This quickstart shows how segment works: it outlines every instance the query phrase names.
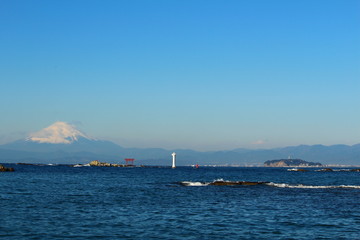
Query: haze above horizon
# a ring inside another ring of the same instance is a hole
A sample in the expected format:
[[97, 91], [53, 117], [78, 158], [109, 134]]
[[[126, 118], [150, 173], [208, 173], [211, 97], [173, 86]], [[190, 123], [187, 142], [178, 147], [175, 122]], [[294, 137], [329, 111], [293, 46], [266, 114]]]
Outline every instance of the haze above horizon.
[[360, 142], [360, 96], [360, 1], [353, 0], [343, 1], [288, 1], [282, 0], [230, 1], [159, 1], [11, 1], [5, 0], [0, 3], [1, 54], [0, 59], [0, 101], [1, 105], [0, 144], [23, 138], [31, 132], [36, 132], [57, 121], [71, 122], [95, 138], [112, 141], [124, 147], [156, 147], [172, 149], [183, 148], [198, 150], [214, 150], [244, 148], [267, 148], [306, 144], [343, 144], [352, 145]]

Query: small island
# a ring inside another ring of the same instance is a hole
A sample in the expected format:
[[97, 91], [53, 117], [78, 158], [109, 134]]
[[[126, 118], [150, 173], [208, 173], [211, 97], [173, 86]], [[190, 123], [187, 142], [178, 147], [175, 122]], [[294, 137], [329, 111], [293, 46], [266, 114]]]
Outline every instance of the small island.
[[101, 162], [97, 160], [94, 160], [87, 164], [76, 164], [71, 166], [76, 167], [82, 167], [87, 166], [104, 167], [135, 167], [135, 165], [131, 164], [116, 164], [104, 162]]
[[277, 160], [269, 160], [265, 162], [264, 161], [264, 166], [267, 167], [318, 167], [322, 166], [322, 164], [317, 162], [318, 163], [313, 162], [309, 162], [301, 159], [281, 159]]

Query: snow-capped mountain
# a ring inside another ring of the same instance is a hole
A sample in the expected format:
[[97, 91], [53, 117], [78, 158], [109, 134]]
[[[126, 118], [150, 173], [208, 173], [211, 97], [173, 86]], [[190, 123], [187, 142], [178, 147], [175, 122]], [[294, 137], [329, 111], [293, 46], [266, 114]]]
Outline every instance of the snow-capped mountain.
[[96, 139], [91, 137], [79, 130], [74, 125], [64, 122], [55, 122], [55, 123], [37, 132], [31, 133], [28, 137], [12, 142], [6, 144], [0, 145], [0, 162], [11, 162], [50, 163], [87, 163], [93, 160], [97, 160], [111, 162], [123, 162], [124, 158], [151, 159], [151, 164], [159, 164], [158, 159], [169, 159], [171, 151], [162, 149], [146, 149], [124, 148], [110, 141]]
[[102, 154], [118, 154], [122, 151], [122, 147], [109, 141], [98, 140], [89, 136], [76, 128], [74, 125], [64, 122], [59, 121], [37, 132], [32, 133], [27, 137], [4, 145], [0, 145], [0, 149], [4, 149], [21, 151], [32, 152], [59, 152], [59, 151], [68, 153], [83, 152]]
[[80, 138], [84, 138], [90, 140], [94, 140], [76, 128], [75, 126], [65, 122], [58, 121], [48, 127], [45, 128], [37, 132], [33, 133], [32, 132], [28, 138], [26, 138], [26, 141], [29, 141], [41, 143], [62, 144], [70, 144], [74, 142], [79, 140]]

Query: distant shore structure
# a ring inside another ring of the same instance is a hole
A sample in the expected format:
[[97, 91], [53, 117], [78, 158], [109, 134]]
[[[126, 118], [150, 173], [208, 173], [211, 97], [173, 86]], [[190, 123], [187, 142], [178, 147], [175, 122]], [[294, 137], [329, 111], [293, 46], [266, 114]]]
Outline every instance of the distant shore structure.
[[172, 154], [172, 168], [176, 168], [176, 154], [174, 151]]
[[126, 165], [132, 165], [130, 166], [134, 165], [134, 160], [136, 159], [132, 158], [125, 158]]

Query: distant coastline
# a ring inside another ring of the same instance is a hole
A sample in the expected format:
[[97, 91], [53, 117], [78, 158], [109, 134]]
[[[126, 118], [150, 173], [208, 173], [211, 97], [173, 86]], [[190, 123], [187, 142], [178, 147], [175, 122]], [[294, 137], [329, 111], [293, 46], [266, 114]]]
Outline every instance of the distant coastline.
[[[264, 161], [271, 159], [283, 159], [289, 156], [296, 156], [297, 159], [305, 159], [312, 162], [320, 162], [324, 165], [332, 166], [337, 165], [342, 166], [359, 165], [360, 148], [360, 144], [356, 144], [351, 146], [340, 144], [328, 146], [322, 145], [303, 145], [266, 149], [250, 149], [240, 148], [228, 150], [208, 151], [203, 152], [189, 149], [138, 148], [131, 148], [123, 147], [113, 142], [91, 138], [72, 125], [65, 122], [55, 122], [55, 123], [35, 133], [30, 134], [28, 137], [4, 144], [0, 144], [0, 162], [16, 163], [69, 164], [86, 164], [95, 160], [112, 164], [124, 165], [121, 162], [127, 159], [136, 159], [137, 165], [145, 165], [166, 166], [171, 165], [171, 152], [177, 152], [177, 165], [187, 166], [198, 164], [201, 166], [247, 166], [252, 167], [263, 166]], [[299, 165], [302, 166], [308, 164], [282, 164], [286, 167]]]

